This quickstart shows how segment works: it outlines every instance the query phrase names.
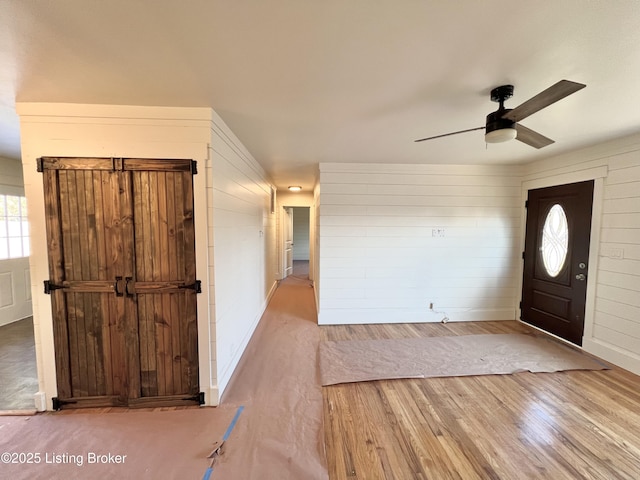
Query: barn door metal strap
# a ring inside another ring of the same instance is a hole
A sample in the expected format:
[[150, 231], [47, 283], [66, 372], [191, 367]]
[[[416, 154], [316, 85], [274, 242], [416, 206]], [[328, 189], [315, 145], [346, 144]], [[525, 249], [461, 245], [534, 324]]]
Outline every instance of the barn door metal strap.
[[48, 295], [50, 295], [52, 291], [65, 288], [64, 286], [60, 285], [53, 284], [50, 280], [46, 280], [42, 283], [44, 283], [44, 293]]

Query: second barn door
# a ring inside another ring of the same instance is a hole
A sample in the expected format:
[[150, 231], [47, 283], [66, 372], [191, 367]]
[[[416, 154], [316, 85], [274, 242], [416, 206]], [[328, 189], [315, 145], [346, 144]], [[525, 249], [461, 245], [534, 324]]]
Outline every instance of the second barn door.
[[39, 165], [44, 174], [50, 278], [45, 287], [52, 296], [58, 396], [53, 403], [55, 408], [109, 405], [140, 406], [187, 404], [199, 402], [196, 308], [195, 245], [193, 214], [192, 161], [186, 160], [110, 159], [90, 158], [42, 158]]

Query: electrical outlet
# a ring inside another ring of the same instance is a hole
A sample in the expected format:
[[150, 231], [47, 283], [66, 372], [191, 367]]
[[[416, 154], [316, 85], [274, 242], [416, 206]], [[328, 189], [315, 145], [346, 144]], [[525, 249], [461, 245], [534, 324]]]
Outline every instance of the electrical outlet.
[[432, 231], [432, 237], [444, 237], [445, 235], [445, 229], [443, 228], [433, 228]]
[[623, 259], [624, 257], [624, 249], [619, 247], [603, 247], [601, 250], [601, 256], [607, 257], [613, 259]]
[[608, 252], [608, 257], [614, 259], [623, 259], [624, 257], [624, 250], [621, 248], [610, 248]]

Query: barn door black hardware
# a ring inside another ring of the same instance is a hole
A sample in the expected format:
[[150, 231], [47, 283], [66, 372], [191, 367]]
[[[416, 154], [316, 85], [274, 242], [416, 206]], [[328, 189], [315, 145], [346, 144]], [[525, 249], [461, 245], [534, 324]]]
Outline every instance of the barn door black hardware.
[[202, 293], [201, 285], [201, 281], [196, 279], [195, 283], [188, 285], [183, 285], [178, 287], [178, 288], [183, 289], [191, 289], [195, 291], [197, 293]]
[[126, 277], [125, 280], [126, 281], [125, 286], [125, 293], [127, 297], [132, 297], [134, 296], [134, 292], [130, 291], [130, 284], [132, 281], [133, 280], [132, 277]]
[[62, 408], [63, 405], [74, 404], [78, 403], [76, 402], [78, 401], [70, 400], [64, 400], [60, 399], [57, 397], [53, 397], [52, 400], [52, 406], [53, 410], [58, 411]]
[[199, 405], [204, 405], [205, 401], [205, 396], [204, 392], [199, 392], [199, 393], [193, 396], [182, 398], [182, 400], [187, 401], [194, 401], [198, 402]]
[[44, 283], [44, 293], [48, 295], [51, 294], [51, 290], [52, 291], [65, 288], [64, 286], [60, 285], [53, 284], [50, 280], [46, 280], [42, 283]]

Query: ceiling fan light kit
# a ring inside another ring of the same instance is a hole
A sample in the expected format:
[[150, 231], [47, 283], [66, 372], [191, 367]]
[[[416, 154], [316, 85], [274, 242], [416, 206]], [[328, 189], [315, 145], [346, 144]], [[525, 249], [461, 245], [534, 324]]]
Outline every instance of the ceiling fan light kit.
[[425, 141], [477, 130], [485, 129], [485, 142], [490, 143], [500, 143], [516, 139], [528, 145], [538, 149], [554, 143], [555, 141], [517, 123], [532, 114], [572, 94], [585, 87], [586, 85], [566, 80], [561, 80], [555, 84], [513, 109], [504, 109], [504, 102], [512, 96], [514, 89], [513, 85], [505, 85], [494, 88], [491, 92], [491, 100], [500, 104], [498, 110], [487, 115], [485, 126], [419, 139], [414, 142]]
[[511, 126], [504, 127], [500, 127], [490, 130], [489, 127], [486, 127], [486, 132], [484, 135], [484, 141], [488, 143], [498, 143], [507, 142], [510, 140], [512, 140], [518, 136], [518, 132], [513, 126], [513, 121]]
[[490, 131], [485, 134], [485, 143], [501, 143], [515, 139], [517, 136], [517, 129], [509, 127]]

